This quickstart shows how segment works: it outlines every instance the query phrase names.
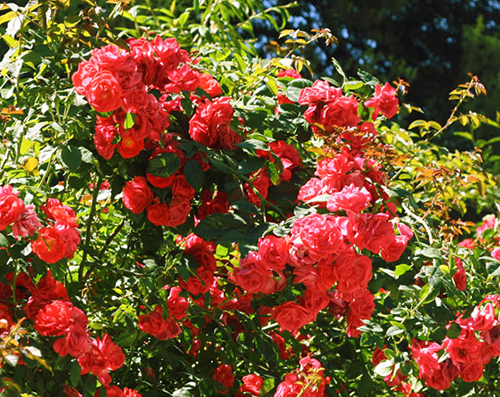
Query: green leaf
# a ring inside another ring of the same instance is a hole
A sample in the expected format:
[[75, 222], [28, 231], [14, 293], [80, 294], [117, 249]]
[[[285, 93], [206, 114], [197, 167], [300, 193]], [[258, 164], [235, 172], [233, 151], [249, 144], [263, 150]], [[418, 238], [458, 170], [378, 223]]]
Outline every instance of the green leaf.
[[357, 73], [360, 78], [363, 82], [373, 86], [377, 83], [380, 83], [380, 81], [375, 77], [369, 73], [365, 71], [361, 70], [358, 70]]
[[227, 239], [233, 232], [235, 240], [238, 237], [235, 232], [239, 229], [242, 230], [245, 228], [246, 224], [244, 219], [235, 214], [228, 214], [214, 213], [205, 218], [195, 227], [194, 232], [195, 234], [208, 241], [216, 241], [225, 238]]
[[266, 379], [265, 379], [261, 387], [259, 396], [260, 395], [262, 396], [266, 396], [270, 391], [274, 389], [275, 383], [275, 382], [274, 378], [268, 378]]
[[242, 148], [247, 149], [252, 151], [259, 150], [269, 151], [269, 148], [266, 142], [261, 141], [256, 139], [249, 139], [244, 141], [237, 144], [235, 145]]
[[276, 165], [277, 164], [272, 163], [268, 163], [267, 169], [268, 169], [269, 176], [273, 184], [276, 185], [280, 182], [280, 174]]
[[406, 264], [399, 264], [401, 265], [397, 265], [395, 271], [395, 275], [399, 277], [400, 276], [406, 273], [407, 271], [412, 269], [412, 267]]
[[344, 91], [351, 91], [356, 90], [364, 86], [364, 83], [361, 81], [349, 81], [344, 83], [343, 87], [342, 87]]
[[395, 336], [400, 334], [404, 332], [404, 329], [401, 328], [397, 326], [391, 326], [387, 331], [386, 336]]
[[135, 124], [136, 115], [133, 113], [127, 113], [125, 117], [124, 126], [124, 128], [128, 130], [128, 129], [132, 128]]
[[197, 191], [198, 191], [203, 187], [204, 183], [204, 178], [205, 174], [202, 167], [198, 161], [194, 160], [189, 160], [184, 167], [184, 175], [188, 183]]
[[70, 381], [73, 386], [77, 386], [81, 378], [80, 371], [81, 373], [81, 368], [78, 362], [74, 361], [71, 366], [70, 373]]
[[2, 233], [0, 233], [0, 247], [7, 247], [9, 246], [9, 242], [6, 236]]
[[185, 113], [188, 117], [191, 117], [193, 113], [193, 103], [189, 96], [185, 97], [184, 96], [181, 100], [182, 107]]
[[232, 207], [239, 211], [248, 213], [253, 214], [254, 214], [258, 213], [258, 209], [255, 205], [244, 199], [240, 199], [232, 203], [231, 204]]
[[374, 368], [374, 372], [379, 375], [383, 377], [390, 375], [393, 371], [393, 366], [394, 364], [392, 360], [383, 360]]
[[415, 255], [418, 256], [422, 256], [426, 258], [441, 259], [442, 257], [441, 251], [437, 248], [427, 247], [428, 248], [419, 249], [415, 251]]
[[148, 166], [147, 173], [155, 176], [162, 177], [168, 177], [174, 174], [179, 169], [181, 165], [181, 161], [177, 155], [173, 153], [168, 152], [166, 153], [162, 153], [157, 156], [150, 161]]
[[193, 392], [193, 386], [196, 386], [190, 382], [190, 383], [187, 384], [187, 386], [183, 387], [180, 389], [178, 389], [172, 393], [172, 397], [191, 397], [194, 395]]
[[373, 382], [370, 376], [365, 373], [358, 384], [357, 393], [359, 397], [362, 397], [370, 395], [371, 390], [372, 392]]
[[460, 136], [468, 140], [473, 141], [473, 136], [470, 132], [466, 132], [458, 131], [453, 133], [456, 136]]
[[423, 120], [416, 120], [412, 122], [408, 128], [408, 129], [412, 129], [416, 127], [422, 127], [427, 129], [429, 128], [429, 124], [427, 121]]
[[9, 354], [4, 357], [5, 362], [13, 367], [16, 367], [19, 361], [19, 356], [13, 354]]
[[81, 164], [82, 156], [80, 149], [76, 147], [71, 145], [67, 145], [62, 148], [61, 155], [61, 159], [65, 165], [69, 168], [70, 171], [74, 171], [78, 170]]
[[332, 58], [332, 62], [336, 70], [342, 77], [345, 82], [347, 79], [345, 74], [343, 70], [338, 61], [334, 58]]
[[455, 322], [453, 322], [447, 331], [447, 336], [451, 339], [457, 338], [461, 333], [462, 329], [460, 325]]

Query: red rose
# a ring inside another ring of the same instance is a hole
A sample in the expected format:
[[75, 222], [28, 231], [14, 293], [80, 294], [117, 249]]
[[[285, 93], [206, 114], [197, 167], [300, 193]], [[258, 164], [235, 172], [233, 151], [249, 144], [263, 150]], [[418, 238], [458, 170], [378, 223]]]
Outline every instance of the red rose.
[[186, 201], [190, 201], [195, 195], [195, 191], [187, 181], [184, 175], [180, 174], [175, 176], [172, 186], [172, 192], [174, 199], [178, 199]]
[[223, 394], [228, 393], [230, 387], [234, 387], [235, 378], [232, 372], [232, 365], [222, 364], [213, 372], [213, 379], [219, 383], [224, 387], [221, 391], [219, 386], [215, 386], [219, 393]]
[[258, 244], [258, 252], [261, 259], [266, 265], [269, 268], [276, 271], [280, 271], [284, 269], [286, 264], [288, 263], [289, 255], [289, 238], [282, 238], [274, 236], [269, 235], [264, 238], [259, 239]]
[[235, 283], [246, 291], [254, 293], [258, 293], [263, 291], [266, 285], [267, 280], [271, 274], [265, 264], [257, 253], [252, 251], [245, 258], [240, 261], [240, 266], [235, 271]]
[[366, 101], [365, 104], [366, 107], [373, 107], [374, 111], [372, 115], [374, 121], [380, 112], [389, 119], [393, 117], [397, 113], [398, 109], [398, 100], [396, 96], [396, 91], [387, 81], [382, 88], [378, 83], [376, 84], [375, 93], [374, 97]]
[[9, 184], [4, 187], [0, 187], [0, 231], [17, 221], [21, 216], [25, 209], [25, 206], [23, 201], [17, 197], [18, 193], [13, 191], [12, 187]]
[[38, 231], [39, 236], [37, 240], [31, 242], [31, 246], [33, 251], [39, 258], [47, 263], [55, 263], [65, 257], [66, 253], [66, 240], [62, 234], [54, 227], [45, 227]]
[[230, 103], [230, 97], [215, 98], [212, 102], [207, 99], [200, 104], [189, 123], [190, 124], [189, 133], [192, 139], [208, 147], [222, 148], [227, 149], [234, 149], [234, 143], [239, 142], [239, 136], [232, 130], [230, 125], [234, 114], [234, 110]]
[[74, 227], [72, 227], [58, 220], [55, 225], [55, 228], [61, 236], [62, 236], [66, 243], [66, 248], [64, 257], [72, 259], [76, 251], [81, 240], [79, 236], [79, 231]]
[[303, 306], [295, 302], [290, 302], [285, 302], [285, 303], [274, 308], [272, 316], [275, 321], [277, 321], [281, 328], [287, 330], [291, 332], [300, 329], [303, 325], [307, 324], [312, 320], [310, 312]]
[[77, 360], [81, 367], [81, 374], [83, 375], [89, 372], [93, 373], [103, 385], [109, 385], [111, 378], [109, 374], [109, 371], [115, 370], [121, 367], [125, 361], [125, 357], [120, 347], [115, 344], [111, 339], [108, 334], [105, 334], [101, 340], [99, 337], [93, 340], [91, 349], [84, 355], [77, 358]]
[[[42, 335], [59, 336], [67, 333], [71, 324], [73, 304], [67, 301], [57, 300], [46, 306], [38, 312], [34, 326], [37, 331]], [[79, 310], [76, 307], [75, 310]]]
[[95, 74], [99, 71], [96, 65], [88, 61], [83, 61], [78, 64], [78, 69], [72, 76], [72, 81], [75, 87], [75, 91], [80, 95], [86, 95], [87, 90]]
[[63, 392], [66, 396], [67, 397], [83, 397], [83, 395], [75, 388], [67, 384], [64, 384], [63, 387]]
[[325, 292], [314, 289], [307, 289], [303, 295], [303, 299], [304, 307], [310, 311], [311, 315], [315, 317], [318, 312], [323, 309], [329, 304], [330, 300], [328, 296]]
[[108, 334], [105, 334], [101, 341], [98, 340], [98, 345], [100, 349], [105, 356], [107, 360], [107, 369], [111, 371], [115, 370], [119, 368], [124, 364], [125, 360], [125, 356], [122, 351], [122, 349], [112, 341]]
[[124, 131], [120, 133], [121, 139], [117, 146], [117, 149], [120, 155], [125, 159], [132, 158], [136, 156], [143, 150], [144, 146], [144, 138], [138, 136], [134, 133], [134, 129], [129, 129], [131, 130]]
[[92, 344], [91, 339], [87, 333], [85, 328], [80, 327], [76, 326], [71, 326], [68, 333], [64, 337], [59, 339], [54, 342], [53, 348], [59, 355], [64, 356], [68, 354], [76, 358], [81, 357], [90, 351]]
[[251, 374], [246, 376], [242, 377], [243, 385], [238, 389], [242, 392], [246, 392], [249, 393], [254, 396], [259, 396], [260, 390], [261, 386], [262, 388], [263, 380], [261, 376], [255, 374]]
[[209, 94], [212, 98], [218, 96], [222, 94], [222, 91], [219, 82], [209, 74], [205, 73], [201, 73], [199, 76], [199, 88], [200, 88]]
[[287, 77], [294, 79], [297, 79], [302, 78], [301, 74], [296, 71], [293, 69], [283, 69], [279, 71], [277, 76], [278, 78]]
[[49, 219], [56, 221], [60, 221], [71, 226], [76, 227], [77, 225], [77, 219], [75, 211], [71, 208], [65, 205], [63, 205], [59, 199], [49, 198], [46, 204], [40, 207]]
[[171, 314], [175, 319], [180, 320], [184, 318], [186, 314], [189, 304], [186, 298], [182, 297], [179, 295], [182, 290], [180, 287], [173, 287], [170, 289], [169, 296], [167, 302], [167, 306], [169, 310], [169, 314]]
[[20, 236], [25, 237], [34, 235], [36, 231], [41, 225], [37, 216], [34, 210], [34, 205], [28, 205], [30, 206], [25, 206], [25, 210], [21, 215], [15, 222], [12, 228], [12, 232], [15, 237], [19, 238]]
[[124, 388], [123, 391], [124, 397], [141, 397], [143, 396], [136, 391], [137, 390], [126, 388]]
[[146, 180], [144, 177], [136, 176], [132, 181], [128, 181], [125, 186], [123, 190], [123, 196], [122, 200], [126, 208], [128, 208], [132, 213], [137, 214], [141, 213], [150, 205], [153, 200], [153, 194], [149, 188]]
[[309, 249], [309, 256], [314, 259], [318, 259], [342, 253], [347, 247], [343, 239], [341, 231], [338, 225], [336, 217], [329, 215], [323, 215], [315, 213], [306, 216], [295, 221], [292, 230], [292, 236], [299, 236], [304, 245]]
[[336, 287], [340, 292], [347, 293], [351, 293], [362, 289], [366, 289], [367, 286], [372, 277], [372, 263], [370, 258], [366, 256], [357, 254], [353, 252], [346, 252], [338, 257], [334, 262], [333, 273], [334, 278], [338, 280], [338, 283]]
[[97, 123], [95, 128], [94, 143], [97, 151], [104, 159], [109, 160], [113, 156], [115, 149], [117, 145], [113, 143], [115, 138], [118, 133], [118, 129], [116, 127], [115, 122], [112, 117], [104, 118], [97, 116]]
[[165, 74], [168, 81], [164, 86], [162, 90], [173, 93], [178, 93], [181, 91], [194, 91], [198, 88], [199, 84], [199, 77], [200, 73], [194, 70], [188, 65], [184, 64], [181, 68], [177, 69], [166, 70]]
[[209, 291], [214, 279], [213, 271], [200, 266], [200, 267], [196, 269], [196, 275], [188, 278], [187, 283], [180, 279], [179, 279], [181, 287], [189, 292], [191, 295], [196, 296], [200, 294], [204, 294]]
[[94, 75], [92, 81], [87, 87], [87, 99], [90, 105], [93, 106], [96, 111], [101, 112], [109, 112], [118, 109], [122, 104], [122, 89], [119, 82], [114, 74], [108, 71], [100, 71]]
[[209, 189], [205, 189], [201, 194], [201, 198], [203, 201], [201, 206], [199, 207], [197, 217], [199, 220], [203, 219], [209, 215], [215, 213], [228, 213], [230, 206], [228, 200], [228, 194], [218, 189], [215, 193], [215, 197], [212, 198], [212, 194]]
[[378, 254], [381, 250], [385, 250], [396, 241], [396, 238], [392, 224], [389, 221], [389, 215], [383, 213], [354, 215], [353, 213], [349, 213], [349, 220], [347, 228], [347, 238], [361, 249], [367, 249], [373, 253]]
[[364, 324], [362, 320], [371, 318], [375, 306], [374, 301], [374, 296], [366, 288], [365, 290], [357, 291], [354, 294], [353, 300], [349, 304], [348, 310], [346, 318], [347, 324], [347, 334], [351, 337], [359, 337], [361, 333], [357, 328], [363, 326]]
[[215, 258], [213, 254], [214, 249], [211, 245], [201, 238], [192, 233], [186, 237], [186, 248], [184, 252], [185, 254], [193, 256], [196, 260], [198, 264], [202, 267], [212, 271], [215, 271], [217, 267]]
[[349, 127], [356, 126], [360, 121], [357, 111], [359, 103], [355, 98], [342, 96], [335, 101], [328, 104], [322, 108], [320, 123], [325, 126], [326, 129], [330, 131], [338, 126], [345, 127]]
[[166, 203], [158, 203], [152, 205], [147, 208], [147, 219], [156, 226], [168, 225], [170, 220], [169, 213], [169, 209]]
[[181, 199], [173, 199], [170, 203], [169, 208], [170, 214], [170, 218], [167, 226], [174, 227], [178, 226], [184, 223], [191, 211], [191, 206], [190, 201]]
[[244, 186], [247, 193], [247, 197], [248, 201], [249, 201], [257, 206], [260, 206], [261, 200], [259, 196], [255, 193], [254, 189], [256, 189], [263, 198], [266, 199], [268, 195], [268, 190], [271, 185], [271, 181], [268, 174], [266, 169], [263, 168], [256, 171], [251, 174], [249, 178], [253, 186], [246, 182]]
[[164, 333], [165, 328], [164, 323], [162, 316], [162, 310], [161, 306], [157, 305], [152, 312], [146, 315], [139, 315], [139, 320], [138, 325], [139, 329], [146, 333], [154, 336], [158, 339], [168, 339]]

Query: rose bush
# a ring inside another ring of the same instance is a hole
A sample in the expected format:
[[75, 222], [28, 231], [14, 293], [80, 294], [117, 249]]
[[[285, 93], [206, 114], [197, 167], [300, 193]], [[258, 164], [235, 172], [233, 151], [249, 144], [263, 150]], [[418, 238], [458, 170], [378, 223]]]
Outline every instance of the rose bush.
[[187, 7], [157, 8], [153, 17], [144, 13], [151, 8], [139, 2], [128, 9], [125, 3], [79, 4], [39, 3], [23, 7], [8, 4], [0, 17], [3, 38], [8, 47], [2, 65], [0, 212], [0, 286], [1, 388], [4, 395], [119, 396], [235, 396], [435, 395], [444, 390], [455, 395], [490, 395], [499, 389], [498, 361], [500, 341], [498, 177], [490, 172], [493, 142], [478, 142], [474, 151], [452, 152], [434, 143], [436, 136], [452, 132], [457, 122], [474, 130], [484, 123], [498, 128], [498, 123], [474, 112], [461, 113], [462, 102], [486, 91], [475, 76], [452, 92], [450, 99], [458, 102], [445, 124], [417, 119], [404, 129], [406, 114], [418, 110], [403, 102], [404, 82], [383, 83], [363, 71], [356, 77], [347, 77], [335, 61], [335, 76], [316, 78], [299, 52], [304, 40], [335, 39], [325, 28], [313, 34], [283, 30], [290, 51], [259, 60], [250, 42], [244, 47], [240, 29], [251, 30], [251, 21], [258, 17], [274, 22], [273, 11], [287, 17], [286, 6], [254, 13], [260, 6], [249, 0], [239, 12], [230, 1], [212, 1]]

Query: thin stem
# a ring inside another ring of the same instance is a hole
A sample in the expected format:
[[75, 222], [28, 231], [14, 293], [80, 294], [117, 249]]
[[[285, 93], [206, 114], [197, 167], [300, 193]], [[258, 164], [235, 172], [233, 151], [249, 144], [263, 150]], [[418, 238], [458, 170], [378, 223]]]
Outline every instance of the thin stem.
[[434, 242], [434, 238], [433, 240], [432, 232], [429, 227], [426, 221], [422, 218], [417, 215], [412, 211], [410, 209], [405, 203], [401, 203], [402, 206], [410, 217], [414, 218], [417, 221], [424, 227], [427, 233], [429, 240], [431, 246]]
[[[102, 180], [103, 179], [100, 174], [97, 181], [94, 186], [94, 188], [92, 200], [91, 209], [87, 222], [85, 242], [85, 246], [88, 247], [90, 243], [92, 229], [93, 219], [95, 215], [96, 210], [97, 198]], [[79, 280], [82, 280], [84, 268], [87, 256], [87, 250], [85, 250], [80, 265], [78, 275]]]

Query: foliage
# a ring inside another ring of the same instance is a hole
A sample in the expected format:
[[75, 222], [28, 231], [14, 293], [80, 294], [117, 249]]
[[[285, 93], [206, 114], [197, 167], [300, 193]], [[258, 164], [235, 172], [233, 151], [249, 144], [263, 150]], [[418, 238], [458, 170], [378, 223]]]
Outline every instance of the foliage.
[[[465, 102], [486, 92], [476, 75], [450, 93], [453, 109], [445, 124], [420, 118], [405, 128], [390, 120], [398, 112], [418, 112], [418, 108], [398, 103], [397, 95], [405, 90], [405, 83], [383, 84], [365, 71], [351, 78], [335, 60], [335, 76], [315, 81], [311, 61], [296, 53], [317, 40], [336, 43], [329, 29], [282, 31], [279, 55], [270, 59], [257, 58], [253, 41], [241, 37], [253, 33], [255, 19], [265, 19], [281, 30], [288, 17], [288, 6], [265, 9], [257, 1], [222, 1], [172, 2], [155, 8], [150, 2], [46, 2], [1, 6], [0, 31], [7, 50], [0, 64], [1, 80], [0, 282], [1, 379], [4, 395], [166, 396], [257, 395], [264, 396], [437, 395], [443, 388], [456, 395], [489, 395], [498, 391], [499, 263], [497, 205], [500, 199], [496, 160], [491, 147], [498, 139], [480, 140], [472, 133], [484, 127], [498, 128], [497, 122], [463, 107]], [[454, 133], [478, 146], [473, 152], [450, 151], [434, 142], [458, 124], [465, 129]], [[470, 221], [485, 213], [491, 214], [479, 223]], [[478, 349], [456, 346], [464, 341]]]

